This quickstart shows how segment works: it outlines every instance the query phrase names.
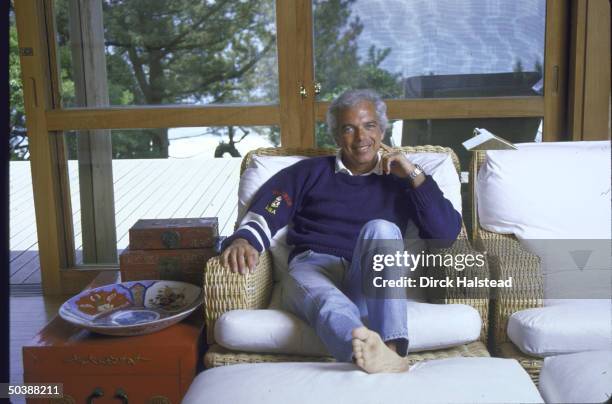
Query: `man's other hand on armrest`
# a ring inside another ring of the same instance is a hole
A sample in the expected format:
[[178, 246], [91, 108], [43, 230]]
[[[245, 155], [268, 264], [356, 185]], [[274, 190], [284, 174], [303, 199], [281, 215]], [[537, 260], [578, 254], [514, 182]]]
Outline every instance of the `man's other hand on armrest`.
[[225, 268], [229, 269], [232, 273], [238, 272], [242, 274], [253, 273], [258, 263], [259, 253], [253, 246], [251, 246], [247, 240], [242, 238], [237, 238], [222, 252], [222, 263]]

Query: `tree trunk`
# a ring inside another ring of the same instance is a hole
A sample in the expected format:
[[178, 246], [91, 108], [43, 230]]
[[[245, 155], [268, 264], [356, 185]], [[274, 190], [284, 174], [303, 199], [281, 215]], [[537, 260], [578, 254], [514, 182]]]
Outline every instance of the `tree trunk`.
[[150, 132], [152, 138], [154, 151], [159, 151], [155, 155], [162, 158], [169, 158], [169, 149], [168, 128], [160, 128], [158, 129], [152, 129]]

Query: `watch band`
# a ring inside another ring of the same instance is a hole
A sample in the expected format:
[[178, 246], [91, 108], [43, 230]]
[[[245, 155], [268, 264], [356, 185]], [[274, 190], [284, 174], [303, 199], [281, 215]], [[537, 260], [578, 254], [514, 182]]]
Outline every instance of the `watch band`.
[[415, 168], [409, 175], [410, 180], [414, 180], [416, 177], [424, 172], [423, 168], [418, 164], [414, 164]]

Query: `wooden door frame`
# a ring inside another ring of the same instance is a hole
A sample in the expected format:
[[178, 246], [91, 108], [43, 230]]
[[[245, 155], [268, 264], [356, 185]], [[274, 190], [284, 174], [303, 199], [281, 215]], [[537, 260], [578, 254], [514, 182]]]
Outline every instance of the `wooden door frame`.
[[572, 140], [610, 140], [610, 104], [611, 68], [610, 31], [611, 27], [609, 2], [598, 0], [573, 0], [572, 4], [571, 23], [571, 37], [569, 95], [568, 129]]
[[[275, 105], [268, 104], [192, 106], [150, 106], [89, 108], [62, 108], [60, 98], [60, 85], [59, 66], [55, 49], [55, 30], [52, 0], [20, 0], [15, 2], [15, 11], [18, 33], [25, 108], [32, 174], [43, 293], [48, 294], [61, 294], [77, 292], [101, 271], [118, 270], [118, 265], [99, 265], [77, 266], [74, 261], [74, 236], [65, 143], [63, 133], [70, 130], [114, 129], [240, 125], [279, 125], [281, 129], [281, 144], [287, 146], [308, 144], [308, 127], [313, 119], [305, 119], [309, 105], [301, 100], [291, 76], [303, 75], [305, 71], [295, 72], [305, 48], [291, 53], [279, 51], [279, 72], [280, 90], [279, 103]], [[283, 19], [276, 31], [282, 35], [284, 51], [293, 47], [289, 44], [299, 43], [298, 35], [303, 35], [290, 20]], [[277, 15], [293, 14], [295, 23], [304, 4], [276, 0]]]
[[[548, 0], [546, 4], [546, 16], [544, 69], [545, 85], [544, 96], [512, 97], [485, 97], [406, 99], [385, 100], [388, 110], [388, 119], [436, 119], [544, 117], [543, 141], [565, 140], [567, 136], [565, 117], [567, 100], [567, 63], [569, 0]], [[329, 102], [316, 101], [315, 106], [315, 120], [324, 121]], [[309, 64], [314, 65], [311, 51]], [[309, 3], [312, 10], [312, 0], [301, 0]], [[556, 85], [548, 83], [549, 77]]]
[[49, 33], [48, 18], [50, 14], [49, 3], [42, 0], [15, 1], [15, 12], [19, 41], [21, 71], [24, 94], [24, 102], [32, 178], [42, 283], [43, 291], [48, 294], [58, 294], [62, 292], [61, 268], [68, 266], [70, 253], [66, 250], [71, 247], [72, 232], [71, 221], [66, 223], [66, 209], [70, 210], [69, 193], [65, 161], [63, 138], [50, 131], [47, 122], [46, 111], [57, 107], [59, 100], [59, 85], [55, 78], [57, 74], [57, 64], [53, 63], [54, 42], [47, 42]]
[[[211, 126], [218, 125], [279, 125], [281, 129], [282, 146], [308, 147], [314, 145], [314, 129], [316, 120], [323, 120], [328, 103], [315, 101], [313, 85], [314, 81], [312, 0], [276, 1], [279, 78], [279, 103], [272, 105], [175, 106], [155, 106], [115, 107], [88, 109], [82, 108], [62, 109], [59, 100], [59, 72], [55, 49], [53, 18], [52, 0], [18, 0], [15, 4], [24, 88], [24, 101], [30, 148], [34, 197], [40, 254], [43, 289], [46, 294], [69, 293], [80, 289], [101, 270], [116, 270], [118, 266], [88, 266], [86, 270], [75, 266], [73, 233], [69, 185], [63, 131], [77, 129], [114, 129]], [[544, 141], [564, 139], [566, 124], [564, 120], [567, 102], [567, 23], [569, 12], [569, 0], [547, 0], [545, 70], [545, 94], [541, 97], [513, 97], [404, 100], [387, 100], [389, 119], [421, 119], [519, 117], [544, 116]], [[303, 98], [298, 91], [302, 85], [308, 94]], [[555, 77], [556, 88], [550, 85], [550, 77]]]

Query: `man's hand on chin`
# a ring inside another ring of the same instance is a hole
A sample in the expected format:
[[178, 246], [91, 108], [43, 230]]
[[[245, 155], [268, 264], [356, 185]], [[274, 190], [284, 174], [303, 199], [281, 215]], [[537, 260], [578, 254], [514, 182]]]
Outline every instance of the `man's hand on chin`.
[[[411, 174], [418, 168], [414, 164], [407, 159], [404, 153], [397, 151], [395, 151], [387, 146], [382, 148], [386, 151], [382, 156], [381, 164], [383, 173], [386, 174], [392, 174], [400, 178], [411, 178]], [[412, 186], [415, 188], [421, 185], [425, 179], [424, 173], [422, 173], [411, 179]]]
[[242, 238], [237, 238], [222, 252], [222, 265], [233, 273], [238, 272], [241, 274], [253, 273], [258, 263], [259, 253], [254, 247], [250, 245], [248, 241]]

